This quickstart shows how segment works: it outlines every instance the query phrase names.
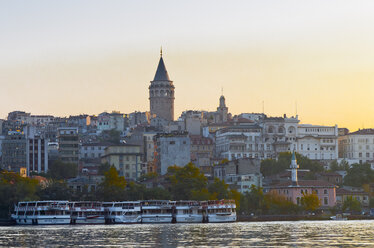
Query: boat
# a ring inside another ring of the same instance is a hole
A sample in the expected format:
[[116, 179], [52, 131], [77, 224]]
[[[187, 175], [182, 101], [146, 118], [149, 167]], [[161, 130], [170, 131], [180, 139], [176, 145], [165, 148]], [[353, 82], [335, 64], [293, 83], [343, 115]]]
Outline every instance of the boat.
[[157, 200], [145, 200], [143, 201], [99, 202], [89, 201], [68, 202], [70, 201], [38, 201], [20, 202], [15, 206], [14, 211], [11, 217], [17, 224], [22, 225], [68, 224], [119, 224], [142, 223], [205, 223], [236, 222], [236, 206], [234, 200], [203, 201], [205, 202], [187, 200], [181, 201]]
[[202, 223], [203, 221], [203, 209], [199, 201], [177, 201], [175, 205], [175, 217], [176, 223]]
[[336, 214], [335, 216], [331, 216], [330, 219], [333, 220], [347, 220], [347, 217], [344, 217], [340, 214]]
[[122, 224], [141, 223], [142, 219], [141, 212], [141, 202], [139, 201], [124, 201], [122, 202], [107, 202], [103, 203], [103, 204], [105, 211], [105, 222], [108, 224]]
[[237, 218], [236, 213], [236, 205], [234, 200], [213, 200], [215, 201], [210, 201], [202, 202], [203, 209], [204, 209], [206, 214], [204, 222], [211, 223], [233, 222], [235, 222]]
[[15, 220], [16, 224], [23, 225], [31, 225], [70, 224], [70, 212], [69, 208], [68, 201], [31, 201], [27, 202], [20, 202], [14, 207], [14, 212], [10, 217]]
[[104, 212], [104, 208], [101, 202], [83, 201], [79, 202], [73, 202], [69, 203], [71, 214], [71, 223], [74, 224], [104, 224], [105, 222]]
[[167, 201], [169, 200], [149, 200], [145, 201], [141, 201], [141, 211], [142, 223], [172, 223], [173, 219], [173, 209], [175, 209], [175, 202]]

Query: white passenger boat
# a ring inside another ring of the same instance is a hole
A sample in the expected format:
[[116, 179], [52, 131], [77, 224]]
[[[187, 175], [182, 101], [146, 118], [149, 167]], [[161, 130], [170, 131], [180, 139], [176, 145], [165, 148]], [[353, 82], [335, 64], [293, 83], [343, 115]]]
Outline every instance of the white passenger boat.
[[203, 210], [201, 205], [200, 202], [196, 201], [177, 201], [175, 205], [175, 214], [176, 222], [179, 223], [202, 223], [203, 221]]
[[115, 224], [119, 223], [126, 224], [137, 223], [141, 223], [142, 219], [141, 212], [141, 205], [140, 201], [125, 201], [123, 202], [107, 202], [103, 203], [103, 205], [105, 209], [105, 215], [106, 223], [111, 223]]
[[205, 222], [213, 223], [228, 222], [235, 222], [237, 218], [236, 213], [236, 205], [234, 200], [218, 200], [216, 201], [211, 201], [203, 202], [202, 204], [203, 206], [206, 210], [206, 218]]
[[173, 215], [172, 212], [175, 206], [175, 202], [171, 202], [167, 200], [149, 200], [147, 201], [143, 201], [141, 202], [142, 214], [142, 223], [171, 223], [173, 219]]
[[28, 202], [20, 202], [15, 206], [14, 213], [10, 216], [20, 225], [31, 225], [60, 224], [70, 224], [70, 213], [69, 208], [68, 201], [32, 201]]
[[101, 202], [81, 201], [83, 202], [73, 202], [69, 203], [70, 208], [71, 212], [71, 223], [74, 224], [104, 224], [105, 222], [104, 212], [104, 208]]

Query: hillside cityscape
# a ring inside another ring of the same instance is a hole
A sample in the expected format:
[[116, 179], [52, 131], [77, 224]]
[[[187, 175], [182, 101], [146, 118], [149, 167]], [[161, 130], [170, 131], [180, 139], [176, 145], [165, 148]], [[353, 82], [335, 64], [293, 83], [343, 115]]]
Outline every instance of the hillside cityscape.
[[245, 215], [310, 213], [315, 211], [346, 212], [353, 214], [369, 214], [374, 204], [374, 129], [349, 130], [343, 127], [314, 124], [301, 124], [298, 115], [269, 116], [264, 113], [243, 113], [233, 116], [229, 111], [229, 103], [223, 94], [217, 98], [217, 109], [212, 111], [200, 110], [186, 110], [176, 118], [174, 111], [175, 92], [178, 88], [178, 82], [174, 83], [169, 76], [161, 50], [159, 62], [155, 75], [149, 86], [149, 111], [126, 113], [119, 111], [105, 112], [94, 115], [83, 114], [75, 116], [59, 117], [51, 115], [38, 115], [17, 110], [9, 113], [6, 119], [0, 121], [0, 143], [1, 171], [0, 193], [2, 214], [6, 215], [12, 205], [19, 201], [28, 200], [96, 200], [100, 201], [158, 199], [187, 200], [215, 200], [232, 198], [237, 201], [238, 213]]

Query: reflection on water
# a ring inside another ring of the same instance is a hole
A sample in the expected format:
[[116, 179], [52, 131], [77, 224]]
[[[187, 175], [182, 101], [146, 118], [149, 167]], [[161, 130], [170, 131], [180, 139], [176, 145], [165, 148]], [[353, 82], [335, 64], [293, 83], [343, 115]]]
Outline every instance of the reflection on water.
[[23, 247], [47, 247], [60, 246], [64, 247], [81, 246], [97, 246], [119, 247], [124, 246], [129, 247], [133, 246], [140, 247], [180, 247], [187, 246], [191, 247], [212, 246], [263, 247], [312, 247], [366, 247], [374, 247], [374, 221], [311, 221], [309, 222], [261, 222], [218, 224], [153, 224], [147, 225], [143, 224], [129, 225], [55, 226], [24, 226], [0, 227], [0, 246]]

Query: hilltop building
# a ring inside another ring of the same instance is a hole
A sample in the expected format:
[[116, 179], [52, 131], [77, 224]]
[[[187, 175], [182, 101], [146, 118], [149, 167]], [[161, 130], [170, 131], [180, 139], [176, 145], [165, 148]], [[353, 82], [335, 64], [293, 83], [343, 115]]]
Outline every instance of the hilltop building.
[[9, 135], [5, 136], [5, 138], [2, 143], [2, 168], [10, 171], [19, 172], [26, 168], [26, 142], [25, 135], [21, 133], [14, 132]]
[[143, 166], [141, 149], [139, 145], [125, 144], [121, 144], [119, 145], [112, 145], [105, 148], [105, 152], [101, 159], [102, 163], [107, 163], [110, 165], [115, 167], [119, 172], [119, 176], [124, 176], [126, 180], [137, 180], [141, 174], [146, 174], [146, 166]]
[[345, 159], [349, 164], [356, 163], [361, 163], [370, 162], [374, 160], [374, 129], [362, 129], [339, 137], [339, 157]]
[[78, 128], [76, 127], [66, 127], [62, 128], [58, 128], [58, 132], [57, 136], [58, 142], [58, 146], [59, 156], [62, 161], [68, 163], [78, 163], [79, 155], [79, 147]]
[[164, 119], [168, 121], [174, 121], [174, 90], [175, 88], [172, 81], [170, 79], [163, 60], [162, 54], [162, 50], [161, 50], [159, 63], [157, 69], [155, 76], [149, 87], [150, 112], [152, 117], [156, 116]]
[[158, 134], [154, 136], [155, 146], [155, 159], [157, 166], [158, 173], [161, 175], [165, 175], [167, 172], [167, 168], [174, 165], [179, 166], [184, 166], [190, 162], [191, 157], [190, 148], [191, 150], [190, 139], [187, 132], [178, 133], [176, 132], [174, 133]]

